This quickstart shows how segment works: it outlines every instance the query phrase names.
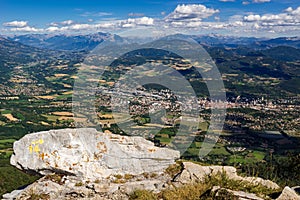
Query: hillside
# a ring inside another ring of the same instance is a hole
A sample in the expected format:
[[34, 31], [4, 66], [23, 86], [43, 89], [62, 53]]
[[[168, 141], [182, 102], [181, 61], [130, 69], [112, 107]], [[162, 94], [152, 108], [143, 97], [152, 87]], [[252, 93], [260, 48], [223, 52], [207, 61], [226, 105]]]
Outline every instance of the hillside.
[[[0, 80], [0, 87], [3, 88], [0, 93], [3, 95], [19, 95], [23, 94], [25, 95], [46, 93], [44, 92], [53, 88], [58, 88], [53, 83], [49, 82], [46, 78], [55, 74], [75, 74], [74, 70], [70, 69], [53, 69], [53, 64], [61, 65], [71, 63], [78, 63], [83, 57], [84, 53], [70, 53], [58, 51], [42, 49], [30, 46], [25, 45], [21, 43], [9, 40], [4, 38], [0, 38], [0, 71], [1, 75]], [[30, 91], [23, 91], [27, 88], [31, 88]], [[20, 88], [17, 92], [12, 88]], [[39, 89], [37, 88], [38, 84], [41, 88]]]
[[268, 56], [274, 59], [279, 60], [285, 61], [296, 62], [300, 60], [300, 49], [298, 48], [299, 49], [289, 46], [276, 46], [278, 47], [271, 48], [267, 50], [262, 51], [263, 54]]

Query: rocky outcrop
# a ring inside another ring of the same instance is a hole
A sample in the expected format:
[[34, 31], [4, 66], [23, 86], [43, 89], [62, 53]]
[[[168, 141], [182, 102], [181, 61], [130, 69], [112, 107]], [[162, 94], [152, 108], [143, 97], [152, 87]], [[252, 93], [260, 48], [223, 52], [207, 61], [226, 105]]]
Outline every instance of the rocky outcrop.
[[[140, 137], [131, 137], [123, 136], [107, 133], [98, 132], [94, 129], [67, 129], [46, 131], [27, 135], [18, 141], [14, 143], [14, 152], [10, 163], [22, 170], [38, 173], [45, 176], [22, 190], [17, 190], [3, 196], [4, 199], [14, 199], [18, 200], [29, 199], [93, 199], [97, 200], [112, 199], [129, 199], [130, 194], [138, 189], [150, 191], [154, 193], [160, 193], [165, 190], [181, 187], [185, 187], [194, 183], [206, 184], [210, 188], [202, 195], [208, 195], [210, 198], [252, 200], [270, 199], [270, 197], [260, 193], [255, 194], [241, 188], [245, 186], [258, 186], [266, 188], [276, 194], [279, 200], [293, 199], [298, 200], [299, 196], [293, 189], [286, 187], [279, 197], [277, 193], [280, 189], [278, 185], [271, 181], [256, 177], [243, 177], [238, 175], [236, 168], [228, 166], [203, 166], [190, 162], [182, 162], [175, 164], [175, 159], [179, 158], [179, 152], [166, 148], [160, 148], [156, 147], [150, 142]], [[225, 179], [235, 180], [239, 187], [243, 191], [225, 186], [213, 180], [220, 175]], [[215, 185], [211, 185], [212, 181]]]
[[218, 198], [219, 199], [224, 199], [222, 198], [224, 195], [228, 198], [229, 197], [232, 199], [249, 200], [264, 200], [264, 199], [257, 196], [256, 194], [244, 192], [242, 191], [236, 191], [224, 188], [218, 187], [220, 186], [214, 186], [211, 192], [214, 193], [214, 197]]
[[72, 199], [76, 200], [78, 199], [101, 200], [113, 200], [128, 199], [129, 195], [135, 190], [140, 189], [152, 191], [157, 192], [163, 189], [164, 184], [167, 180], [165, 176], [160, 176], [145, 178], [143, 174], [135, 176], [130, 176], [130, 178], [123, 176], [122, 177], [116, 176], [112, 176], [106, 179], [101, 180], [89, 181], [84, 181], [77, 177], [71, 176], [52, 174], [53, 175], [48, 175], [40, 179], [27, 187], [22, 191], [13, 191], [12, 193], [3, 195], [3, 199], [14, 199], [18, 200], [31, 199], [51, 199], [67, 200]]
[[237, 172], [236, 168], [229, 166], [203, 166], [189, 162], [183, 162], [183, 170], [179, 175], [175, 177], [174, 181], [183, 184], [187, 184], [193, 182], [199, 182], [204, 181], [206, 177], [215, 175], [225, 173], [227, 178], [230, 179], [239, 181], [256, 185], [261, 185], [271, 189], [275, 190], [280, 188], [277, 184], [269, 180], [265, 180], [261, 178], [257, 177], [243, 177], [238, 175]]
[[134, 137], [122, 136], [109, 133], [98, 132], [96, 129], [88, 128], [80, 129], [69, 129], [45, 131], [26, 135], [21, 139], [14, 143], [14, 152], [11, 158], [11, 164], [22, 170], [36, 172], [42, 175], [57, 173], [76, 176], [82, 179], [92, 180], [105, 178], [113, 174], [131, 174], [136, 175], [145, 172], [155, 172], [160, 173], [171, 164], [173, 164], [175, 159], [179, 158], [179, 152], [166, 148], [157, 148], [152, 142], [148, 141], [141, 137]]
[[276, 200], [300, 200], [300, 196], [295, 192], [295, 190], [287, 186], [288, 187], [285, 187], [281, 194]]

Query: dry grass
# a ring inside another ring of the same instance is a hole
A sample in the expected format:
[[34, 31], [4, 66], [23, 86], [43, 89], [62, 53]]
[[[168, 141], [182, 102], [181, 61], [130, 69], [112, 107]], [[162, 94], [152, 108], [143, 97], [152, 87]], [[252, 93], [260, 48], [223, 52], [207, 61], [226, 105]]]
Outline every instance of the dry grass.
[[184, 186], [177, 188], [169, 190], [162, 191], [161, 195], [162, 199], [167, 200], [183, 199], [186, 200], [197, 200], [201, 198], [211, 187], [209, 184], [201, 183], [196, 183], [198, 184], [193, 184]]
[[1, 114], [9, 120], [12, 121], [18, 121], [17, 117], [16, 119], [12, 114]]
[[174, 176], [176, 175], [182, 171], [183, 167], [181, 163], [175, 163], [177, 164], [170, 165], [165, 171], [166, 173], [172, 177], [176, 177]]
[[[280, 190], [273, 190], [261, 185], [256, 185], [249, 182], [238, 181], [229, 179], [225, 173], [219, 173], [212, 176], [207, 177], [204, 182], [193, 183], [185, 185], [178, 187], [173, 187], [172, 189], [168, 189], [164, 190], [157, 194], [154, 194], [153, 192], [145, 190], [137, 190], [130, 195], [130, 200], [139, 199], [170, 200], [184, 200], [189, 200], [210, 199], [208, 200], [217, 199], [237, 199], [232, 193], [227, 190], [228, 189], [236, 191], [242, 191], [255, 194], [263, 198], [267, 198], [272, 194], [280, 192]], [[181, 164], [176, 164], [169, 167], [165, 172], [172, 176], [172, 177], [181, 171]], [[216, 197], [214, 192], [210, 192], [213, 186], [218, 186], [221, 188], [218, 193], [218, 197]]]
[[78, 79], [78, 76], [74, 76], [76, 75], [69, 77], [73, 79]]
[[156, 200], [157, 198], [154, 194], [149, 191], [145, 190], [137, 190], [135, 191], [130, 195], [129, 200]]
[[75, 183], [75, 185], [76, 187], [80, 187], [84, 185], [82, 182], [79, 182]]
[[59, 116], [73, 117], [75, 115], [73, 113], [69, 112], [54, 112], [51, 114]]
[[62, 85], [66, 88], [72, 88], [72, 86], [68, 84], [64, 84]]
[[54, 74], [55, 77], [61, 77], [70, 76], [68, 74]]
[[41, 120], [41, 124], [45, 126], [50, 126], [50, 124], [46, 122], [42, 121]]
[[35, 98], [40, 99], [48, 100], [52, 100], [56, 98], [56, 96], [53, 96], [47, 95], [45, 96], [35, 96]]

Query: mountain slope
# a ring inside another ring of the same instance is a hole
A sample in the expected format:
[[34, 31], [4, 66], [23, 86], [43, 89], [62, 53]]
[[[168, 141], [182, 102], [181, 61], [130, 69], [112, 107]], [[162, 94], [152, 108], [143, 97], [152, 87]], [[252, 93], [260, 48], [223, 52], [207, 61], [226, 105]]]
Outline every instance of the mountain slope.
[[38, 34], [32, 34], [22, 35], [11, 37], [9, 39], [31, 46], [48, 49], [57, 50], [78, 51], [91, 50], [97, 46], [99, 44], [105, 40], [111, 37], [112, 35], [108, 33], [103, 33], [99, 32], [99, 33], [84, 35], [68, 35], [62, 34], [58, 35]]
[[75, 53], [41, 49], [34, 47], [25, 45], [18, 42], [12, 41], [4, 38], [0, 38], [0, 94], [3, 95], [31, 95], [43, 93], [49, 90], [60, 88], [62, 83], [55, 83], [47, 80], [47, 77], [55, 76], [55, 74], [64, 74], [73, 75], [76, 70], [73, 66], [73, 64], [78, 63], [82, 60], [85, 54], [83, 53]]
[[278, 46], [276, 47], [262, 51], [263, 54], [273, 58], [273, 59], [287, 61], [300, 61], [300, 49], [294, 48], [295, 47], [285, 46]]

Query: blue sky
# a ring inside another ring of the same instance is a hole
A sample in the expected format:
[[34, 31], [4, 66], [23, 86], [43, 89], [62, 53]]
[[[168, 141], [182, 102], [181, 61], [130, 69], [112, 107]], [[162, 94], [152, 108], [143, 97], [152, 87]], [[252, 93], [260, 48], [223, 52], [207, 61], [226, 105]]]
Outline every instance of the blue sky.
[[26, 0], [0, 0], [0, 28], [1, 34], [47, 33], [79, 33], [100, 31], [107, 32], [119, 32], [125, 31], [138, 32], [137, 30], [149, 29], [152, 34], [163, 34], [167, 32], [179, 32], [195, 34], [206, 34], [213, 33], [229, 35], [268, 36], [298, 36], [300, 31], [300, 0], [191, 0], [187, 1], [179, 0], [171, 0], [167, 1], [157, 0], [136, 0], [132, 1], [118, 0], [111, 1], [93, 0], [44, 0], [40, 1]]

